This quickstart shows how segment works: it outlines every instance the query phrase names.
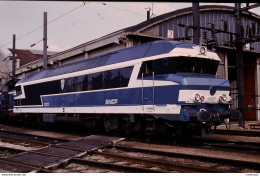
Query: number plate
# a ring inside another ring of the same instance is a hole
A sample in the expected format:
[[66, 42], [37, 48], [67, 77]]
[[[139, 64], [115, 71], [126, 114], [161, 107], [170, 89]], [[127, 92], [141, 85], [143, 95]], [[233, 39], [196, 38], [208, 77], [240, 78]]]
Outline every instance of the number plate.
[[211, 103], [215, 103], [216, 101], [216, 97], [208, 97], [206, 102]]

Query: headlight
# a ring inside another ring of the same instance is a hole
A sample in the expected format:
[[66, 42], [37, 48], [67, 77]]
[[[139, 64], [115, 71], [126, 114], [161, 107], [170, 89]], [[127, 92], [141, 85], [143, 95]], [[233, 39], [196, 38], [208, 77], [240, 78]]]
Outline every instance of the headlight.
[[227, 97], [224, 93], [222, 96], [224, 101], [228, 100], [227, 99]]
[[196, 102], [199, 102], [201, 97], [200, 96], [198, 93], [196, 93], [194, 99]]

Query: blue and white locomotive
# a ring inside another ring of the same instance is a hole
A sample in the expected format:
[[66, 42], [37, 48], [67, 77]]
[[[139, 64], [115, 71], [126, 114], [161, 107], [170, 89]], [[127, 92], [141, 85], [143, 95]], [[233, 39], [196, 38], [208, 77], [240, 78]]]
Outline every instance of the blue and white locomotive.
[[192, 134], [206, 136], [211, 134], [211, 127], [221, 124], [224, 120], [230, 116], [229, 109], [231, 98], [229, 95], [230, 85], [227, 80], [216, 78], [216, 73], [220, 60], [216, 53], [208, 50], [204, 47], [198, 46], [190, 43], [166, 40], [162, 40], [142, 44], [134, 47], [123, 49], [65, 65], [31, 74], [19, 81], [16, 85], [16, 96], [15, 100], [14, 113], [25, 114], [27, 118], [36, 119], [43, 122], [57, 122], [62, 121], [79, 122], [90, 128], [103, 128], [107, 131], [115, 130], [130, 131], [142, 131], [173, 132], [180, 134]]

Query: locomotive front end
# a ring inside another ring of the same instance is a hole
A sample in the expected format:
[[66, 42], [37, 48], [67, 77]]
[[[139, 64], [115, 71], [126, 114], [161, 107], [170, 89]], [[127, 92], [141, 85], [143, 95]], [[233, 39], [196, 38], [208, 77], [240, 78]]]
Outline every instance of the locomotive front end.
[[[168, 122], [172, 128], [173, 126], [176, 132], [181, 135], [185, 134], [189, 135], [198, 135], [203, 137], [211, 135], [211, 128], [222, 124], [224, 120], [230, 117], [229, 109], [231, 104], [230, 89], [230, 85], [228, 80], [220, 78], [216, 74], [218, 70], [219, 62], [221, 61], [217, 54], [209, 50], [205, 47], [192, 44], [182, 43], [177, 43], [172, 51], [166, 56], [143, 62], [139, 74], [140, 79], [145, 83], [150, 80], [150, 85], [155, 85], [153, 89], [150, 89], [150, 98], [155, 106], [153, 115]], [[165, 112], [162, 113], [158, 108], [165, 106], [166, 104]], [[146, 99], [148, 89], [144, 89]], [[157, 107], [158, 111], [156, 112]]]
[[[229, 96], [229, 92], [230, 86], [228, 81], [226, 80], [214, 78], [204, 78], [200, 77], [200, 78], [197, 77], [192, 79], [198, 80], [198, 83], [204, 81], [204, 85], [192, 85], [198, 88], [189, 90], [185, 89], [180, 90], [179, 97], [179, 101], [181, 104], [180, 120], [187, 122], [187, 128], [193, 129], [194, 133], [203, 137], [211, 135], [211, 126], [217, 126], [223, 123], [225, 119], [230, 118], [229, 108], [231, 104], [231, 97]], [[211, 85], [211, 82], [214, 82], [214, 85]]]
[[224, 122], [226, 119], [230, 118], [230, 114], [229, 110], [231, 103], [232, 98], [230, 96], [230, 85], [228, 80], [224, 79], [220, 79], [216, 74], [218, 69], [218, 65], [220, 60], [216, 53], [210, 52], [212, 51], [205, 52], [205, 47], [197, 46], [198, 49], [193, 50], [199, 54], [189, 58], [194, 60], [188, 63], [188, 61], [186, 66], [189, 71], [187, 72], [183, 72], [177, 73], [168, 77], [167, 79], [180, 84], [178, 102], [181, 106], [179, 121], [184, 122], [186, 131], [181, 133], [188, 133], [190, 130], [194, 134], [204, 137], [211, 135], [212, 127], [216, 127]]

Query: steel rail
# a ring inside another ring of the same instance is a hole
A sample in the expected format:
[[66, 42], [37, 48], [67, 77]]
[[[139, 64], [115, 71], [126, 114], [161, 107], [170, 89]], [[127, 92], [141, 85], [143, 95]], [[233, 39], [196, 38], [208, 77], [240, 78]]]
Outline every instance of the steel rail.
[[204, 167], [189, 166], [187, 165], [175, 164], [170, 162], [162, 161], [151, 159], [139, 158], [127, 156], [125, 155], [115, 154], [102, 151], [104, 152], [93, 152], [96, 154], [102, 155], [106, 156], [110, 158], [114, 158], [118, 159], [122, 161], [123, 160], [131, 162], [139, 163], [155, 167], [163, 168], [167, 170], [172, 170], [181, 172], [200, 173], [220, 173], [224, 172], [222, 170], [206, 168]]
[[260, 131], [247, 131], [231, 130], [216, 130], [214, 131], [213, 132], [213, 136], [214, 134], [218, 134], [233, 135], [247, 136], [254, 137], [260, 137]]
[[0, 150], [2, 151], [3, 150], [7, 150], [15, 153], [16, 151], [18, 153], [27, 152], [28, 150], [21, 149], [8, 147], [6, 146], [0, 146]]
[[260, 143], [258, 142], [248, 142], [242, 141], [230, 140], [226, 140], [210, 139], [196, 139], [192, 140], [194, 139], [189, 139], [189, 141], [194, 142], [192, 141], [197, 142], [201, 142], [216, 143], [233, 143], [243, 145], [249, 145], [256, 146], [260, 146]]
[[[0, 131], [0, 135], [4, 135], [1, 133], [7, 133], [17, 135], [23, 135], [29, 137], [37, 137], [42, 140], [58, 140], [60, 142], [67, 142], [71, 140], [66, 139], [58, 138], [47, 136], [41, 136], [36, 134], [34, 135], [35, 134], [26, 133], [26, 132], [24, 133], [20, 131], [16, 131], [12, 130], [8, 131], [10, 130], [6, 129], [8, 130], [4, 129], [6, 130], [1, 131], [3, 130]], [[42, 132], [44, 132], [43, 130]]]
[[201, 139], [203, 140], [198, 140], [206, 143], [221, 143], [228, 144], [232, 143], [238, 145], [243, 145], [247, 147], [250, 145], [256, 147], [258, 147], [254, 149], [260, 148], [260, 143], [258, 142], [247, 142], [243, 141], [229, 140], [223, 140], [207, 139]]

